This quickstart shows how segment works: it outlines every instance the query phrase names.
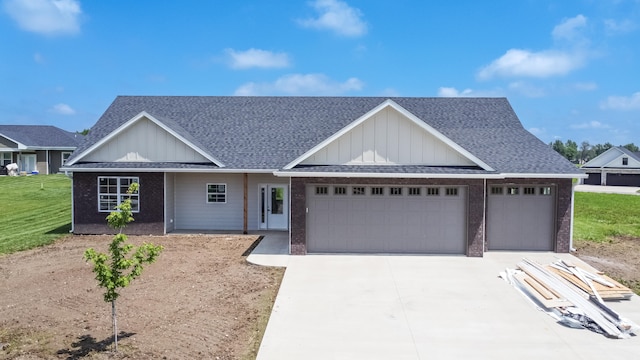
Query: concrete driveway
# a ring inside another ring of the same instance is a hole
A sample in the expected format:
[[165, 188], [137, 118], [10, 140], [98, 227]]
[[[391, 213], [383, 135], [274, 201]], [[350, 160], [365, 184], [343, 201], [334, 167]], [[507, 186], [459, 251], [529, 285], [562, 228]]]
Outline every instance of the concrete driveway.
[[[450, 256], [382, 256], [314, 255], [288, 257], [288, 265], [257, 359], [262, 360], [313, 359], [554, 359], [640, 359], [640, 337], [622, 340], [609, 339], [593, 332], [562, 327], [546, 314], [537, 310], [513, 288], [498, 277], [498, 273], [508, 267], [512, 268], [524, 256], [546, 264], [559, 257], [579, 261], [568, 254], [494, 252], [485, 254], [484, 259]], [[613, 303], [612, 307], [636, 323], [640, 323], [640, 298], [636, 296], [630, 301]]]

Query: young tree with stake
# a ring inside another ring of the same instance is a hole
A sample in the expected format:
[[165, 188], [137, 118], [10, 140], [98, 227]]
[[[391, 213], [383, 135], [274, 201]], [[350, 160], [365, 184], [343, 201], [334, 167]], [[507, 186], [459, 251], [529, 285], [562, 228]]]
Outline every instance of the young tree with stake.
[[114, 340], [114, 349], [117, 353], [117, 331], [116, 300], [119, 296], [118, 289], [128, 286], [133, 280], [141, 275], [144, 264], [152, 263], [156, 260], [163, 248], [162, 246], [146, 243], [136, 248], [132, 256], [127, 256], [135, 247], [131, 244], [125, 244], [127, 237], [123, 232], [124, 227], [133, 220], [131, 201], [131, 194], [137, 193], [139, 185], [133, 182], [129, 187], [127, 192], [129, 196], [117, 206], [115, 211], [111, 212], [106, 218], [109, 226], [119, 231], [109, 246], [109, 254], [100, 253], [91, 248], [87, 249], [84, 254], [85, 260], [93, 262], [93, 270], [100, 287], [105, 289], [104, 302], [110, 302], [112, 306], [112, 317]]

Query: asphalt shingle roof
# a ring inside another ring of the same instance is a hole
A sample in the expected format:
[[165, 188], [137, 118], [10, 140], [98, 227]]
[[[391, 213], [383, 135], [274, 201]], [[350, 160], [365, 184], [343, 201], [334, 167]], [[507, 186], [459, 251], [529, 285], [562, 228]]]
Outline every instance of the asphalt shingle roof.
[[52, 147], [53, 148], [75, 148], [84, 140], [84, 136], [80, 134], [72, 133], [50, 125], [0, 125], [0, 135], [11, 139], [27, 146], [27, 147], [40, 148]]
[[76, 156], [138, 114], [145, 111], [179, 133], [231, 169], [280, 169], [326, 139], [385, 101], [390, 99], [501, 173], [582, 174], [576, 167], [524, 129], [506, 98], [452, 98], [360, 97], [240, 97], [152, 96], [118, 96], [91, 130], [86, 141], [74, 152]]

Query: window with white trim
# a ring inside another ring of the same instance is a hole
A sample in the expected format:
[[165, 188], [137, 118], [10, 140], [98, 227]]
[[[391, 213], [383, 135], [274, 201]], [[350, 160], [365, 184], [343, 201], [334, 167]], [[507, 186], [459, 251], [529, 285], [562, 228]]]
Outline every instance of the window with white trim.
[[389, 192], [390, 195], [394, 196], [398, 196], [402, 195], [402, 187], [390, 187]]
[[207, 203], [226, 203], [227, 187], [226, 183], [207, 183]]
[[420, 196], [421, 194], [421, 188], [419, 187], [409, 187], [408, 190], [408, 195], [413, 196]]
[[334, 189], [334, 195], [346, 195], [347, 193], [346, 187], [342, 186], [335, 186]]
[[315, 190], [316, 195], [327, 195], [328, 193], [328, 187], [326, 186], [317, 186], [316, 185]]
[[535, 195], [535, 187], [524, 187], [523, 190], [523, 194], [526, 195]]
[[382, 187], [372, 187], [371, 190], [371, 195], [384, 195], [384, 188]]
[[11, 163], [12, 161], [12, 153], [8, 152], [0, 152], [0, 166], [5, 166]]
[[627, 166], [628, 164], [628, 157], [623, 157], [622, 160], [622, 164], [623, 166]]
[[139, 190], [132, 194], [127, 194], [127, 191], [130, 185], [135, 182], [139, 184], [139, 177], [98, 177], [98, 206], [99, 212], [110, 212], [116, 210], [117, 206], [128, 198], [131, 198], [131, 204], [132, 212], [138, 213], [140, 209], [139, 194]]
[[366, 195], [365, 187], [358, 186], [354, 186], [353, 188], [352, 186], [352, 194], [355, 195]]
[[61, 153], [61, 164], [65, 164], [69, 157], [71, 156], [72, 152], [64, 151], [62, 152]]

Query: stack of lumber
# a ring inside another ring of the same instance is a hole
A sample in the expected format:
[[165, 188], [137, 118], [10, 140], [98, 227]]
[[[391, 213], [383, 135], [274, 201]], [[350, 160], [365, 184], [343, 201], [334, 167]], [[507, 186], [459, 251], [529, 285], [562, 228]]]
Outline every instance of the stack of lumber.
[[589, 329], [613, 338], [627, 338], [633, 335], [640, 334], [640, 327], [632, 322], [622, 317], [603, 302], [607, 300], [630, 299], [633, 294], [631, 290], [608, 277], [599, 273], [594, 269], [586, 269], [562, 260], [543, 266], [531, 260], [525, 259], [517, 265], [519, 270], [508, 270], [500, 275], [513, 285], [540, 307], [551, 311], [547, 312], [563, 324], [573, 327], [580, 327]]

